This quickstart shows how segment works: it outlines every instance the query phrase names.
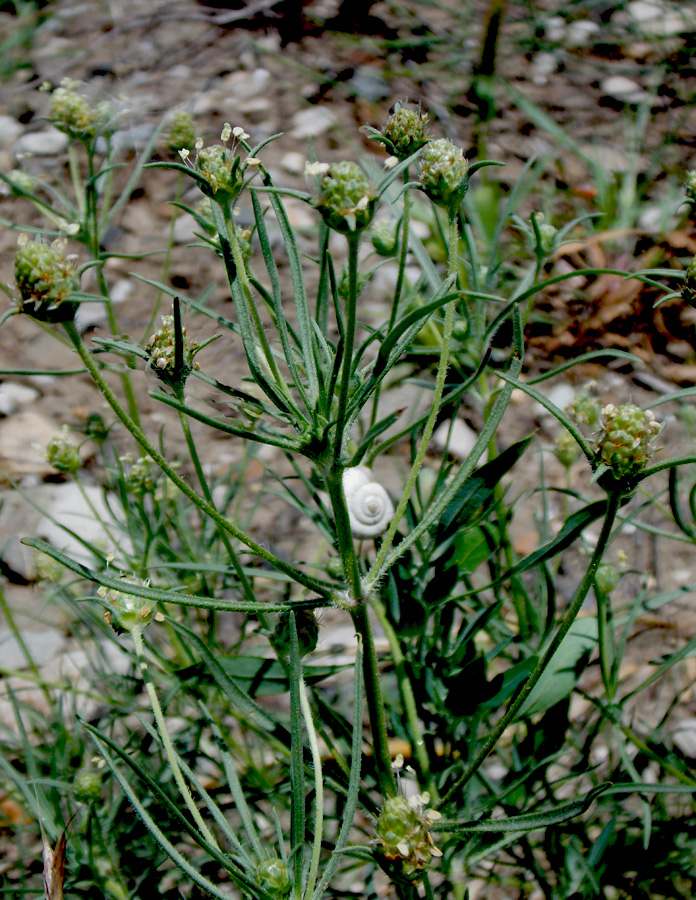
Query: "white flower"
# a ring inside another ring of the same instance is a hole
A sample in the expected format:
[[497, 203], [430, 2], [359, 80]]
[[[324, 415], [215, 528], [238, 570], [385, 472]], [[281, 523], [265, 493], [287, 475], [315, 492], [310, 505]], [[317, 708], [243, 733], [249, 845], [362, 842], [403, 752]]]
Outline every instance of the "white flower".
[[384, 168], [390, 170], [394, 168], [398, 163], [398, 158], [395, 156], [389, 156], [384, 162]]
[[329, 171], [330, 165], [327, 163], [313, 162], [307, 161], [305, 164], [305, 176], [309, 177], [316, 176], [320, 176], [325, 174]]
[[185, 148], [183, 148], [178, 150], [178, 153], [182, 160], [185, 161], [187, 160], [190, 154], [189, 150]]
[[221, 133], [221, 141], [226, 144], [229, 140], [232, 133], [231, 125], [229, 123], [225, 123], [223, 129]]
[[237, 125], [232, 131], [233, 136], [238, 140], [245, 140], [249, 138], [249, 134], [245, 132], [243, 128]]

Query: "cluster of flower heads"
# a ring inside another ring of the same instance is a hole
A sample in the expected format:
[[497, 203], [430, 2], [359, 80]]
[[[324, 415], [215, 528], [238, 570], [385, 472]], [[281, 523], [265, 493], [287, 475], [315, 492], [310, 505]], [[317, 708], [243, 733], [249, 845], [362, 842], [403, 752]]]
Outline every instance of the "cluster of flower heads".
[[124, 631], [130, 632], [141, 631], [154, 619], [160, 621], [163, 617], [155, 610], [154, 601], [129, 593], [127, 589], [128, 584], [140, 587], [149, 587], [149, 581], [124, 576], [121, 580], [124, 586], [124, 590], [119, 590], [101, 585], [97, 590], [98, 596], [104, 600], [108, 607], [104, 614], [105, 621]]
[[110, 103], [102, 102], [93, 107], [78, 91], [82, 83], [66, 77], [55, 90], [48, 82], [42, 86], [43, 90], [52, 91], [49, 118], [54, 126], [71, 137], [81, 141], [87, 141], [106, 131], [113, 118], [113, 109]]
[[[401, 875], [410, 880], [417, 881], [423, 869], [427, 868], [434, 858], [442, 857], [442, 852], [435, 844], [430, 830], [434, 822], [441, 818], [441, 814], [436, 810], [427, 808], [431, 796], [427, 792], [413, 796], [408, 801], [402, 794], [387, 798], [378, 818], [375, 831], [380, 850], [384, 858], [399, 865]], [[391, 766], [398, 774], [404, 766], [403, 755], [399, 754]], [[406, 767], [407, 771], [414, 772], [410, 767]]]
[[[192, 160], [189, 148], [185, 146], [178, 149], [179, 156], [195, 172], [200, 176], [199, 185], [206, 195], [220, 202], [233, 203], [242, 191], [245, 170], [256, 167], [260, 166], [260, 159], [248, 155], [244, 160], [235, 152], [239, 146], [246, 148], [246, 141], [249, 136], [240, 125], [233, 129], [229, 123], [225, 123], [221, 135], [221, 144], [205, 146], [202, 138], [197, 138], [194, 143], [194, 155]], [[231, 146], [227, 145], [232, 138]]]
[[612, 403], [602, 409], [602, 429], [596, 447], [598, 461], [608, 467], [616, 480], [621, 481], [632, 478], [641, 473], [647, 466], [655, 451], [654, 442], [660, 432], [661, 427], [650, 410], [645, 411], [630, 403], [616, 407]]
[[39, 238], [30, 241], [23, 233], [18, 240], [18, 249], [15, 255], [15, 279], [19, 294], [16, 303], [18, 311], [26, 313], [41, 321], [50, 323], [72, 321], [77, 310], [78, 302], [70, 299], [70, 295], [79, 290], [80, 284], [74, 256], [66, 254], [66, 242], [60, 239], [48, 244]]
[[194, 360], [195, 354], [202, 348], [196, 341], [186, 341], [186, 327], [181, 324], [181, 358], [178, 360], [176, 349], [177, 339], [174, 316], [168, 315], [162, 317], [160, 329], [152, 334], [144, 349], [149, 358], [148, 362], [159, 379], [171, 385], [182, 385], [190, 373], [199, 369], [199, 364]]

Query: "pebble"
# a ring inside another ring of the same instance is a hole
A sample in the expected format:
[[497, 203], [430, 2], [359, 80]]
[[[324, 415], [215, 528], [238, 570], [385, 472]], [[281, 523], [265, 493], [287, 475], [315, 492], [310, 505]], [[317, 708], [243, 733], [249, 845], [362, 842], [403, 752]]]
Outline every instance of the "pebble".
[[297, 151], [291, 151], [284, 154], [280, 160], [280, 166], [287, 172], [294, 175], [299, 175], [303, 174], [306, 160], [306, 155]]
[[325, 133], [337, 124], [337, 118], [331, 110], [322, 106], [312, 106], [294, 113], [292, 120], [291, 136], [298, 139], [318, 136]]
[[541, 51], [534, 56], [532, 62], [532, 79], [534, 83], [542, 85], [548, 83], [548, 76], [556, 72], [558, 65], [558, 59], [555, 53], [551, 52]]
[[68, 145], [68, 136], [52, 126], [38, 131], [25, 133], [14, 143], [13, 152], [16, 158], [23, 155], [42, 156], [50, 156], [57, 155], [65, 151]]
[[231, 101], [238, 105], [243, 102], [251, 99], [266, 95], [269, 90], [271, 79], [271, 74], [267, 69], [259, 68], [252, 71], [237, 71], [230, 74], [221, 79], [216, 88], [228, 95]]
[[196, 235], [203, 231], [190, 213], [180, 213], [174, 225], [173, 234], [174, 242], [178, 244], [187, 244], [198, 239]]
[[[432, 435], [432, 446], [439, 452], [445, 452], [461, 461], [465, 460], [471, 453], [478, 438], [478, 434], [466, 424], [463, 420], [456, 418], [441, 423]], [[482, 465], [486, 460], [488, 453], [484, 452], [479, 461]]]
[[40, 392], [34, 388], [18, 382], [5, 381], [0, 384], [0, 415], [4, 416], [8, 416], [18, 411], [19, 409], [32, 403], [40, 397]]
[[685, 717], [676, 726], [672, 735], [673, 741], [676, 747], [686, 756], [691, 759], [696, 759], [696, 717]]
[[392, 91], [390, 86], [379, 70], [371, 66], [359, 66], [353, 75], [349, 80], [348, 83], [357, 96], [371, 102], [377, 102], [391, 96]]
[[671, 37], [694, 30], [696, 26], [696, 11], [692, 4], [684, 3], [679, 8], [659, 0], [634, 0], [626, 5], [625, 9], [612, 16], [612, 24], [616, 19], [621, 23], [637, 26], [646, 33], [654, 37]]
[[[53, 628], [47, 628], [39, 631], [19, 630], [20, 637], [30, 656], [35, 662], [48, 663], [60, 653], [66, 642], [66, 637], [60, 630]], [[8, 629], [0, 629], [0, 668], [5, 671], [24, 669], [30, 667], [26, 656], [15, 635]]]
[[601, 90], [605, 95], [626, 103], [640, 103], [647, 95], [644, 89], [636, 82], [624, 76], [617, 75], [604, 79], [601, 83]]
[[0, 115], [0, 146], [8, 146], [18, 139], [24, 130], [24, 126], [11, 116], [5, 115]]
[[565, 42], [567, 46], [576, 47], [581, 47], [591, 42], [600, 29], [599, 24], [589, 19], [576, 19], [567, 26], [565, 38]]
[[[55, 485], [52, 497], [46, 507], [46, 514], [37, 525], [37, 536], [63, 551], [69, 556], [89, 564], [94, 559], [82, 541], [86, 541], [105, 551], [115, 553], [117, 561], [122, 562], [124, 554], [132, 553], [132, 548], [120, 525], [114, 519], [121, 509], [119, 499], [113, 494], [105, 494], [103, 489], [94, 485], [82, 485], [82, 491], [76, 482], [68, 482]], [[104, 527], [103, 522], [107, 522], [108, 532]]]
[[53, 419], [32, 410], [23, 410], [0, 421], [0, 478], [5, 477], [17, 480], [29, 475], [37, 475], [42, 478], [55, 473], [55, 469], [48, 463], [44, 456], [46, 445], [52, 437], [60, 431], [60, 424]]

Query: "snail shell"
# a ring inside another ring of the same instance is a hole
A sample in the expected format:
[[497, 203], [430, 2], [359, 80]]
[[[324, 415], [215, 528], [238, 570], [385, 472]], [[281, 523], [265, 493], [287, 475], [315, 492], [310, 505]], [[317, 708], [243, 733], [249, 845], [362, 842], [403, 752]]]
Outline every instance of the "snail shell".
[[364, 466], [356, 466], [346, 470], [343, 475], [343, 485], [349, 516], [352, 534], [357, 538], [367, 538], [374, 537], [385, 531], [394, 514], [393, 504], [385, 488], [379, 483], [372, 480], [371, 470]]

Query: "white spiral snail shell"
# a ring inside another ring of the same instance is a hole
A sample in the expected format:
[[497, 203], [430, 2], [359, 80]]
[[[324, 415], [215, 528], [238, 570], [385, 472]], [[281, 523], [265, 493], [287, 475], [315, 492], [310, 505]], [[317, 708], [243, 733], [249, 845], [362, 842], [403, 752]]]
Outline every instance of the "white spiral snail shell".
[[393, 504], [385, 488], [373, 479], [371, 470], [365, 466], [361, 465], [344, 470], [342, 482], [348, 510], [352, 535], [357, 538], [369, 538], [377, 536], [385, 531], [394, 514]]

